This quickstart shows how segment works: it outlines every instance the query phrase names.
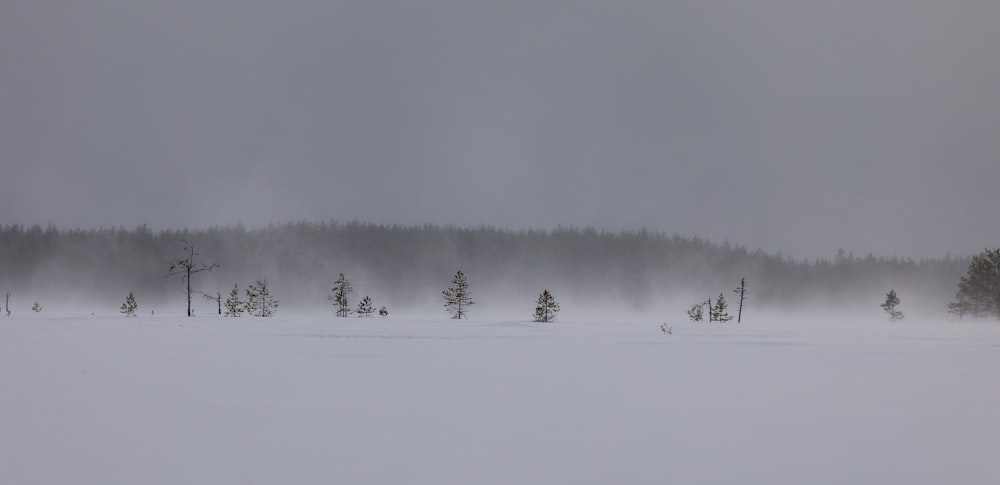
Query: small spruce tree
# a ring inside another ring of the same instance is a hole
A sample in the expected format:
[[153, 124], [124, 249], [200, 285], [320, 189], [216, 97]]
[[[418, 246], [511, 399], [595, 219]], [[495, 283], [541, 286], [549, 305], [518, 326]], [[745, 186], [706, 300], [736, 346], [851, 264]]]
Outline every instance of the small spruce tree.
[[33, 306], [32, 305], [32, 310], [38, 313], [42, 310], [42, 308], [38, 302], [35, 302]]
[[379, 310], [379, 315], [383, 317], [387, 317], [389, 313], [386, 306], [383, 305]]
[[710, 310], [710, 317], [712, 321], [725, 322], [732, 320], [734, 317], [727, 312], [727, 304], [723, 294], [720, 293], [719, 297], [717, 298], [716, 303]]
[[226, 310], [225, 315], [227, 317], [240, 317], [245, 307], [245, 303], [240, 300], [240, 295], [238, 287], [238, 284], [234, 284], [234, 286], [225, 302], [225, 306]]
[[560, 306], [551, 293], [546, 288], [539, 296], [537, 300], [534, 315], [534, 322], [546, 323], [554, 321], [556, 314], [560, 311]]
[[886, 299], [880, 306], [889, 316], [890, 321], [894, 321], [903, 319], [903, 313], [895, 308], [900, 304], [900, 300], [893, 288], [889, 290], [891, 291], [886, 294]]
[[475, 303], [472, 299], [468, 287], [467, 279], [465, 275], [462, 271], [458, 271], [452, 280], [452, 286], [442, 292], [445, 300], [444, 305], [449, 313], [452, 315], [452, 319], [461, 319], [467, 317], [468, 307]]
[[358, 307], [356, 311], [359, 317], [363, 317], [365, 318], [369, 317], [374, 313], [374, 309], [371, 297], [366, 295], [359, 303]]
[[339, 317], [347, 317], [351, 313], [349, 301], [349, 294], [354, 290], [344, 273], [340, 273], [338, 278], [331, 290], [331, 294], [328, 298], [334, 305], [337, 309], [335, 314]]
[[127, 317], [137, 317], [136, 313], [138, 306], [134, 294], [130, 291], [126, 298], [125, 302], [121, 306], [119, 311]]

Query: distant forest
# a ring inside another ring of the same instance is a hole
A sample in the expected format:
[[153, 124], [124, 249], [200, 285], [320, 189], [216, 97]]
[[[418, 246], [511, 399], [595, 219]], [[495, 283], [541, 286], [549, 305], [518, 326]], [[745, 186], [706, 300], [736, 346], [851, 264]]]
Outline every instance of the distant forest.
[[[877, 312], [887, 290], [894, 287], [909, 315], [943, 316], [970, 261], [967, 257], [920, 260], [854, 255], [842, 250], [827, 260], [797, 260], [736, 245], [649, 231], [606, 232], [588, 228], [513, 231], [493, 227], [407, 226], [328, 221], [286, 223], [248, 230], [240, 225], [205, 229], [152, 231], [143, 225], [135, 229], [59, 229], [55, 227], [9, 225], [0, 227], [0, 291], [10, 291], [23, 312], [35, 301], [69, 310], [72, 304], [87, 312], [115, 308], [133, 290], [143, 311], [184, 314], [183, 281], [166, 277], [166, 262], [182, 257], [183, 240], [194, 242], [199, 260], [220, 266], [191, 280], [197, 291], [226, 294], [236, 282], [242, 288], [258, 279], [265, 279], [285, 312], [331, 307], [325, 297], [341, 271], [352, 280], [357, 300], [366, 295], [394, 310], [442, 312], [441, 293], [457, 270], [465, 271], [479, 311], [529, 306], [542, 289], [550, 289], [565, 305], [676, 312], [679, 317], [689, 305], [724, 292], [728, 298], [744, 276], [750, 289], [748, 307], [795, 310], [822, 303], [831, 308]], [[215, 313], [215, 303], [197, 298], [197, 314]]]

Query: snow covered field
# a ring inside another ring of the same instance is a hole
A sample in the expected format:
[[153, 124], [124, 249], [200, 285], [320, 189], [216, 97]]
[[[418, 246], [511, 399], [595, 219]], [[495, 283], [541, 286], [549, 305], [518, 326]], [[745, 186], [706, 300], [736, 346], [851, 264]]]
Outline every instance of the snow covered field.
[[335, 319], [332, 315], [254, 319], [41, 315], [0, 318], [0, 484], [402, 484], [655, 484], [676, 483], [983, 484], [1000, 482], [1000, 325], [993, 323], [856, 322], [815, 324], [785, 318], [738, 325], [675, 323], [673, 336], [661, 334], [658, 321], [559, 321], [548, 325], [496, 320], [457, 321], [407, 317]]

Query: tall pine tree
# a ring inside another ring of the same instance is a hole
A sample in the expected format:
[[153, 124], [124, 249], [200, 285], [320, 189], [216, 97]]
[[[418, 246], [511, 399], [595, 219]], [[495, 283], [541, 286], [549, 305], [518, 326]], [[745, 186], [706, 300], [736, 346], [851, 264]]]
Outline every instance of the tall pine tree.
[[344, 273], [339, 273], [339, 276], [331, 290], [331, 294], [328, 298], [334, 305], [337, 309], [335, 314], [339, 317], [346, 317], [350, 315], [351, 311], [349, 301], [349, 294], [354, 290]]
[[452, 280], [452, 286], [442, 292], [445, 300], [444, 306], [447, 308], [448, 313], [452, 315], [452, 319], [461, 319], [466, 317], [468, 312], [468, 307], [475, 303], [472, 299], [468, 287], [467, 279], [465, 275], [462, 271], [458, 271]]

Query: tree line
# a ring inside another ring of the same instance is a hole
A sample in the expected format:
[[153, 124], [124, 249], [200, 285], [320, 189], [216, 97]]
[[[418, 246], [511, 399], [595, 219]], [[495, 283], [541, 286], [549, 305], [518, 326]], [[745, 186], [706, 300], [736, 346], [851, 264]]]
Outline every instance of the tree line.
[[[733, 278], [742, 275], [754, 284], [753, 304], [784, 308], [812, 306], [818, 300], [831, 302], [866, 301], [889, 285], [931, 308], [944, 308], [972, 259], [947, 257], [917, 261], [905, 258], [859, 257], [841, 250], [832, 259], [800, 260], [736, 245], [643, 230], [611, 232], [587, 228], [512, 231], [493, 227], [409, 226], [330, 222], [295, 222], [251, 229], [240, 226], [154, 231], [143, 225], [136, 228], [70, 229], [16, 225], [0, 226], [0, 288], [28, 295], [35, 293], [72, 295], [85, 290], [88, 297], [121, 302], [122, 289], [131, 289], [159, 307], [178, 298], [177, 279], [182, 287], [197, 270], [198, 290], [221, 312], [224, 291], [236, 281], [264, 281], [283, 290], [283, 306], [323, 300], [334, 274], [347, 273], [365, 287], [377, 288], [382, 299], [398, 307], [420, 306], [429, 300], [428, 290], [447, 280], [457, 267], [477, 276], [477, 288], [492, 293], [532, 299], [531, 288], [548, 288], [581, 301], [643, 309], [675, 295], [717, 294], [720, 288], [732, 288]], [[982, 312], [984, 299], [970, 295], [960, 308], [963, 316]], [[196, 252], [212, 257], [204, 262], [186, 251], [183, 241], [197, 241]], [[163, 275], [171, 262], [176, 263], [168, 278]], [[211, 269], [198, 264], [219, 265]]]

